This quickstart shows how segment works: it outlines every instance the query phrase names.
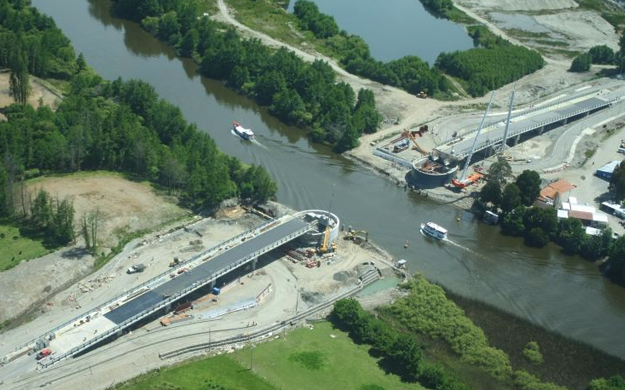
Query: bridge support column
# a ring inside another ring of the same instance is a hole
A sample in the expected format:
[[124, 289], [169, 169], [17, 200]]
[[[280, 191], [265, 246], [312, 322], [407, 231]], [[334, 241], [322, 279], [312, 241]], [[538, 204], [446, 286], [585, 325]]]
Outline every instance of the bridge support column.
[[516, 146], [518, 143], [520, 139], [520, 135], [515, 135], [517, 136], [512, 137], [512, 146]]
[[258, 258], [254, 258], [252, 261], [252, 272], [255, 271]]
[[542, 135], [544, 131], [544, 127], [546, 126], [543, 126], [539, 128], [537, 132], [539, 134], [537, 135]]
[[216, 280], [212, 280], [210, 283], [210, 290], [212, 291], [216, 284]]
[[567, 118], [563, 120], [563, 125], [567, 125], [568, 121], [569, 118]]

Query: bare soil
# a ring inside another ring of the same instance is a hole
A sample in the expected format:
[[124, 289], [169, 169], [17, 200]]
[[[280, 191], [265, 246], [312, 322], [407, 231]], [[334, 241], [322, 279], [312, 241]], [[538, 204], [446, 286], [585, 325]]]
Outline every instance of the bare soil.
[[167, 222], [181, 217], [188, 213], [174, 203], [175, 200], [157, 194], [149, 184], [130, 181], [114, 174], [99, 173], [94, 175], [88, 174], [82, 174], [64, 177], [52, 177], [35, 180], [29, 187], [35, 192], [40, 188], [61, 199], [69, 198], [73, 202], [75, 210], [76, 226], [81, 217], [92, 211], [99, 210], [102, 216], [100, 234], [102, 245], [109, 247], [117, 244], [117, 234], [122, 233], [128, 233], [153, 228]]
[[[99, 209], [102, 214], [100, 233], [103, 245], [116, 246], [119, 232], [129, 233], [142, 230], [153, 230], [188, 213], [168, 199], [157, 195], [150, 185], [133, 182], [112, 174], [102, 173], [94, 173], [92, 177], [82, 174], [65, 177], [53, 177], [34, 180], [29, 186], [33, 191], [42, 188], [61, 199], [68, 198], [74, 201], [76, 225], [78, 227], [78, 219], [88, 212]], [[79, 236], [76, 244], [37, 259], [22, 262], [14, 268], [0, 273], [0, 301], [7, 303], [0, 306], [0, 322], [16, 318], [30, 310], [34, 306], [44, 303], [43, 309], [48, 307], [46, 303], [55, 293], [77, 280], [89, 274], [93, 269], [95, 259], [86, 252], [82, 241]]]
[[[37, 77], [31, 76], [30, 77], [31, 94], [28, 99], [29, 104], [34, 107], [38, 107], [40, 101], [54, 110], [56, 109], [62, 100], [61, 95], [57, 92], [44, 85]], [[0, 108], [8, 106], [14, 103], [13, 97], [9, 94], [9, 73], [6, 71], [0, 71]], [[6, 119], [1, 113], [0, 115], [0, 119]]]

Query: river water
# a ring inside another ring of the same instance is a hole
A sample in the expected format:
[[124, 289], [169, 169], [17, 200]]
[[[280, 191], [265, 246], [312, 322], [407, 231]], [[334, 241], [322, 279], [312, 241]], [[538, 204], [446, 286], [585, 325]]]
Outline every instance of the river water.
[[[263, 164], [279, 184], [278, 200], [295, 209], [329, 209], [341, 216], [343, 224], [370, 231], [370, 237], [397, 258], [408, 259], [410, 271], [419, 271], [428, 278], [464, 295], [491, 303], [547, 328], [586, 342], [625, 359], [623, 328], [625, 322], [625, 290], [608, 282], [598, 271], [596, 266], [577, 258], [564, 256], [553, 246], [538, 250], [525, 247], [521, 240], [500, 235], [495, 228], [479, 223], [471, 215], [443, 204], [435, 203], [401, 188], [321, 146], [309, 142], [301, 130], [285, 126], [251, 101], [223, 87], [221, 83], [197, 76], [193, 62], [176, 58], [172, 50], [147, 34], [135, 24], [110, 17], [107, 3], [102, 0], [34, 0], [33, 4], [43, 12], [52, 16], [72, 42], [77, 52], [82, 52], [90, 65], [105, 78], [137, 78], [152, 84], [162, 97], [181, 108], [186, 118], [208, 132], [222, 150], [248, 163]], [[451, 243], [436, 243], [422, 237], [417, 229], [422, 221], [434, 221], [449, 229]], [[246, 144], [230, 133], [230, 124], [233, 119], [254, 130], [260, 144]]]
[[[435, 17], [426, 11], [419, 0], [312, 0], [319, 8], [320, 12], [333, 16], [340, 28], [345, 30], [349, 33], [363, 37], [370, 47], [371, 57], [384, 62], [400, 58], [407, 55], [416, 55], [432, 65], [441, 52], [449, 52], [468, 49], [473, 47], [473, 41], [463, 27], [448, 20]], [[292, 0], [287, 10], [292, 11], [296, 0]]]

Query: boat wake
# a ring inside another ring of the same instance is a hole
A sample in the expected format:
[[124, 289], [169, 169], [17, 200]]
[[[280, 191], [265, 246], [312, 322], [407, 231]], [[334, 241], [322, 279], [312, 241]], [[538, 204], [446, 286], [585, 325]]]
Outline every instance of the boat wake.
[[268, 150], [268, 147], [261, 143], [255, 138], [251, 140], [246, 140], [242, 138], [233, 130], [231, 130], [231, 134], [237, 138], [247, 143], [247, 142], [252, 143], [266, 150]]
[[446, 238], [442, 240], [442, 241], [451, 245], [452, 246], [456, 247], [470, 253], [475, 256], [484, 258], [486, 257], [477, 252], [467, 247], [453, 241], [448, 238]]

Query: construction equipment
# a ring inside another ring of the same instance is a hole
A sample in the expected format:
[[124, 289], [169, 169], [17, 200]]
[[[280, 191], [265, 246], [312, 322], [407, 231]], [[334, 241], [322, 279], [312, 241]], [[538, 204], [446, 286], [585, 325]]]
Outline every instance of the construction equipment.
[[368, 240], [368, 232], [363, 230], [349, 230], [345, 235], [344, 239], [347, 240], [359, 241], [363, 241], [367, 242]]
[[322, 254], [327, 252], [329, 248], [328, 247], [331, 229], [329, 224], [325, 230], [322, 246], [319, 249], [319, 253], [321, 253]]
[[407, 149], [408, 149], [409, 145], [409, 140], [405, 138], [404, 139], [398, 142], [393, 145], [393, 151], [394, 153], [398, 153]]
[[179, 264], [180, 264], [180, 259], [178, 257], [174, 257], [174, 258], [172, 262], [170, 262], [169, 267], [173, 267]]
[[422, 92], [420, 92], [416, 95], [419, 99], [420, 98], [426, 99], [428, 96], [426, 92], [420, 91]]
[[[429, 153], [428, 151], [420, 147], [416, 141], [417, 136], [416, 135], [417, 132], [410, 132], [412, 133], [408, 133], [408, 135], [410, 139], [413, 143], [415, 145], [411, 148], [423, 154], [424, 155], [428, 155]], [[418, 134], [421, 134], [421, 130], [419, 130]]]
[[495, 92], [493, 91], [490, 98], [487, 108], [483, 116], [477, 131], [472, 147], [468, 156], [467, 157], [462, 174], [460, 179], [453, 179], [451, 184], [460, 189], [466, 188], [469, 185], [474, 183], [478, 181], [483, 175], [477, 172], [473, 174], [468, 178], [466, 178], [466, 174], [478, 140], [480, 134], [486, 117], [490, 109]]

